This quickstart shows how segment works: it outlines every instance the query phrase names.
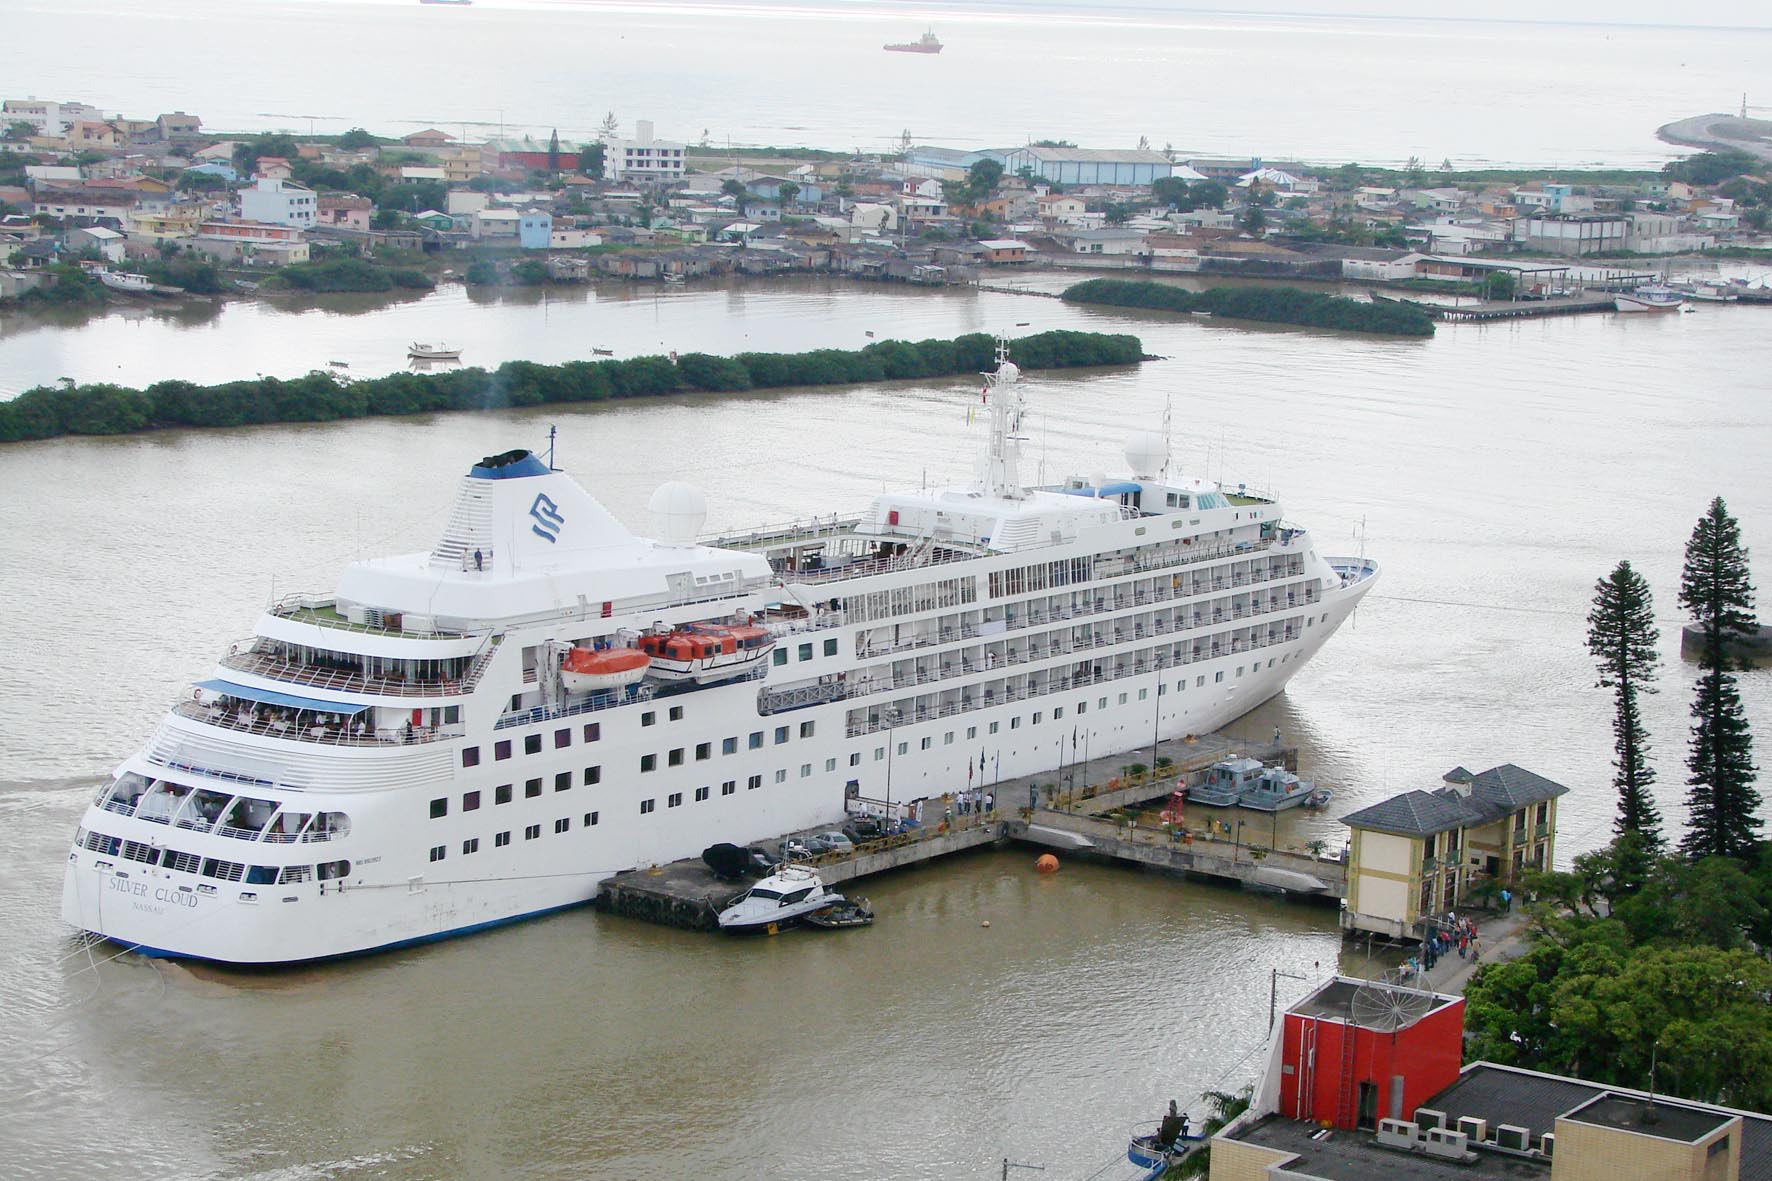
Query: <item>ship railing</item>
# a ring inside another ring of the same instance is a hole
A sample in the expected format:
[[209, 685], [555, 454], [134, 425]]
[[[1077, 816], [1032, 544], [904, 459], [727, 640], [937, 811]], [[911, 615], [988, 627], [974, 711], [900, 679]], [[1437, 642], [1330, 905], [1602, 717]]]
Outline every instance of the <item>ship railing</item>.
[[463, 737], [466, 728], [459, 725], [437, 727], [411, 726], [388, 727], [372, 730], [320, 725], [300, 725], [293, 723], [256, 719], [216, 706], [207, 706], [195, 701], [182, 700], [174, 704], [172, 712], [182, 717], [232, 731], [281, 740], [306, 742], [332, 746], [377, 747], [412, 745]]
[[288, 662], [266, 653], [244, 651], [224, 656], [219, 663], [228, 668], [285, 683], [379, 696], [402, 697], [435, 697], [463, 695], [469, 691], [466, 678], [429, 681], [393, 678]]
[[794, 710], [845, 699], [849, 696], [849, 687], [844, 683], [830, 682], [779, 690], [764, 690], [759, 697], [758, 709], [760, 713], [766, 715]]
[[848, 534], [864, 519], [859, 514], [848, 517], [816, 518], [776, 525], [769, 525], [746, 531], [735, 531], [704, 536], [698, 541], [701, 545], [718, 548], [738, 549], [821, 540]]
[[333, 629], [365, 634], [417, 638], [460, 638], [474, 633], [437, 626], [421, 635], [380, 624], [356, 623], [349, 620], [336, 610], [336, 598], [297, 593], [284, 596], [273, 603], [269, 610], [275, 616]]
[[[816, 569], [776, 570], [777, 577], [785, 583], [821, 584], [922, 569], [975, 559], [981, 555], [949, 549], [924, 550], [918, 549], [905, 556], [886, 560], [864, 559]], [[954, 544], [944, 541], [943, 546]]]

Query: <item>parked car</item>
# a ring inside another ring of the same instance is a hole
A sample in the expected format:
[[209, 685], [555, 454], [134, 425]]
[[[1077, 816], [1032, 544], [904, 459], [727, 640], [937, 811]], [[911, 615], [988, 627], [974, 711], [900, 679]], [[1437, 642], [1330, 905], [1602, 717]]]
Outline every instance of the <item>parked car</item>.
[[842, 826], [842, 832], [857, 844], [878, 839], [887, 834], [885, 825], [878, 818], [858, 815]]
[[766, 849], [760, 846], [751, 846], [746, 851], [749, 856], [747, 872], [757, 876], [766, 876], [782, 863], [781, 858], [771, 853]]
[[842, 833], [837, 831], [828, 831], [814, 835], [807, 841], [808, 845], [815, 854], [833, 853], [846, 854], [854, 851], [854, 843]]
[[807, 843], [798, 838], [789, 837], [781, 841], [778, 846], [780, 858], [785, 861], [794, 861], [808, 859], [814, 855], [814, 850], [809, 847]]

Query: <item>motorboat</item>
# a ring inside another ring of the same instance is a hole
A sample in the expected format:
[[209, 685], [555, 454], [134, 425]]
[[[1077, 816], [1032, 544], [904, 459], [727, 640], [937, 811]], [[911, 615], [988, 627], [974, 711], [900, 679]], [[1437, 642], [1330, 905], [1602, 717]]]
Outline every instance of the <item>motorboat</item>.
[[442, 343], [433, 344], [414, 341], [409, 347], [408, 357], [425, 360], [445, 360], [452, 361], [461, 359], [462, 350], [458, 348], [453, 349]]
[[1333, 790], [1328, 788], [1319, 788], [1308, 795], [1305, 800], [1303, 806], [1312, 810], [1320, 810], [1327, 807], [1334, 795]]
[[1204, 783], [1188, 790], [1188, 802], [1214, 807], [1227, 807], [1235, 805], [1246, 791], [1267, 768], [1259, 761], [1245, 756], [1219, 761], [1206, 769]]
[[1681, 285], [1677, 290], [1687, 299], [1699, 302], [1737, 302], [1739, 287], [1725, 280], [1713, 279], [1697, 280]]
[[808, 915], [805, 920], [808, 925], [824, 929], [841, 929], [871, 925], [874, 920], [874, 913], [868, 900], [863, 898], [844, 901]]
[[1616, 310], [1620, 312], [1667, 312], [1679, 310], [1685, 301], [1681, 293], [1668, 286], [1656, 284], [1641, 286], [1631, 291], [1615, 293], [1614, 301]]
[[804, 921], [809, 915], [848, 902], [843, 896], [829, 891], [815, 870], [802, 866], [784, 865], [730, 902], [719, 914], [717, 920], [720, 930], [732, 934], [773, 934]]
[[1281, 768], [1266, 768], [1244, 791], [1237, 801], [1241, 807], [1259, 811], [1276, 812], [1304, 804], [1315, 791], [1315, 784]]
[[121, 292], [141, 294], [153, 292], [155, 285], [149, 277], [142, 274], [118, 272], [104, 270], [96, 272], [97, 277], [105, 287]]
[[1131, 1170], [1119, 1175], [1139, 1181], [1156, 1181], [1164, 1176], [1168, 1170], [1205, 1142], [1206, 1136], [1184, 1132], [1177, 1133], [1167, 1144], [1162, 1141], [1160, 1124], [1143, 1124], [1135, 1129], [1129, 1141], [1125, 1159]]
[[614, 690], [637, 683], [646, 676], [651, 660], [646, 653], [631, 647], [616, 647], [597, 649], [574, 647], [563, 656], [561, 667], [561, 683], [568, 692], [593, 692]]

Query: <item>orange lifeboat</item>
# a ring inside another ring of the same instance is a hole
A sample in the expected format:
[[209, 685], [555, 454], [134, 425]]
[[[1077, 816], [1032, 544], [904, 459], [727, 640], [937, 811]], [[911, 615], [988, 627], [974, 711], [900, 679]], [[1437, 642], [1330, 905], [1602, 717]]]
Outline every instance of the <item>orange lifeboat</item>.
[[776, 643], [767, 630], [753, 625], [697, 623], [665, 633], [641, 636], [639, 643], [641, 650], [651, 658], [650, 673], [662, 680], [680, 680], [706, 683], [729, 679], [750, 673], [763, 665]]
[[562, 683], [568, 692], [587, 692], [617, 689], [637, 682], [645, 677], [652, 659], [644, 652], [628, 646], [598, 650], [574, 647], [564, 657], [561, 667]]

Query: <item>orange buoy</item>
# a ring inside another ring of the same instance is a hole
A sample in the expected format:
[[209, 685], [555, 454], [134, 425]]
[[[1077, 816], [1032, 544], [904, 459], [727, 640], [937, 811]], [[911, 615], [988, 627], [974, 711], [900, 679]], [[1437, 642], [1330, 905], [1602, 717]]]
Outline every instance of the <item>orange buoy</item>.
[[1057, 872], [1059, 868], [1059, 862], [1055, 855], [1048, 852], [1039, 856], [1035, 863], [1035, 868], [1038, 873], [1045, 874], [1052, 874]]

